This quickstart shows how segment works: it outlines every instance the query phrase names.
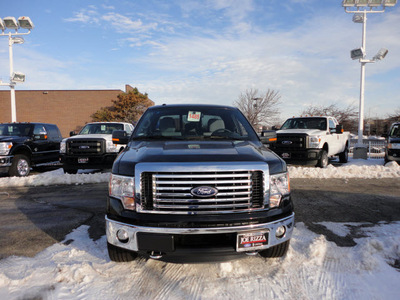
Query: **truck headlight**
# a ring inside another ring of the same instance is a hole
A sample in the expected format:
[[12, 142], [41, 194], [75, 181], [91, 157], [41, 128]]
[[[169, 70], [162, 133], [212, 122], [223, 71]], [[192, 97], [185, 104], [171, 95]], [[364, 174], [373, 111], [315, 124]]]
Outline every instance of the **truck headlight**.
[[0, 155], [8, 155], [10, 150], [11, 149], [13, 144], [11, 143], [13, 142], [3, 142], [1, 143], [0, 144]]
[[109, 187], [109, 195], [118, 199], [121, 201], [125, 209], [130, 210], [136, 210], [135, 204], [134, 191], [135, 193], [134, 184], [134, 177], [129, 177], [117, 175], [112, 174], [110, 178]]
[[309, 148], [319, 148], [320, 140], [321, 142], [321, 137], [319, 136], [311, 136], [307, 138], [309, 139], [309, 141], [308, 146], [309, 144]]
[[65, 154], [66, 152], [66, 141], [61, 141], [60, 146], [60, 151], [58, 151], [62, 154]]
[[118, 149], [116, 145], [111, 141], [107, 141], [106, 144], [106, 152], [118, 152]]
[[400, 149], [400, 143], [388, 143], [387, 148], [390, 149]]
[[287, 172], [285, 173], [278, 174], [272, 175], [270, 175], [270, 196], [269, 207], [272, 208], [277, 207], [280, 205], [282, 198], [290, 193], [290, 185], [289, 176]]

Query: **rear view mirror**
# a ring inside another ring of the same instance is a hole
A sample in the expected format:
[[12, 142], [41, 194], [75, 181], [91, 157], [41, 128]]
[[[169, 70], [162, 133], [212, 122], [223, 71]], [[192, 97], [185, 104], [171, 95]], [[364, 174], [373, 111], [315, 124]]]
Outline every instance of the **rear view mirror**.
[[129, 141], [129, 137], [126, 131], [122, 130], [114, 130], [112, 134], [112, 140], [114, 144], [127, 144]]
[[277, 136], [276, 131], [272, 130], [262, 131], [260, 139], [263, 144], [269, 144], [276, 143], [277, 141]]

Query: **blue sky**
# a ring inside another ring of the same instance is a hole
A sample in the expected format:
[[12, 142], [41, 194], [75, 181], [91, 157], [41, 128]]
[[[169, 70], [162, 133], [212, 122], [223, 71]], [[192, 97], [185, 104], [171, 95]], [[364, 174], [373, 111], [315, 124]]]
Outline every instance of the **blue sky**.
[[[100, 1], [72, 0], [67, 1], [49, 0], [25, 1], [0, 1], [0, 17], [13, 16], [29, 16], [36, 25], [31, 34], [25, 37], [24, 45], [14, 45], [14, 70], [25, 73], [27, 78], [25, 83], [17, 85], [16, 89], [124, 89], [125, 84], [130, 84], [149, 96], [156, 104], [169, 103], [212, 103], [232, 105], [242, 92], [252, 88], [257, 89], [262, 93], [268, 89], [278, 90], [282, 98], [281, 119], [300, 114], [308, 105], [329, 105], [335, 103], [341, 108], [353, 103], [358, 108], [360, 79], [360, 62], [350, 60], [350, 50], [361, 46], [361, 24], [352, 23], [352, 14], [345, 13], [340, 0], [258, 0], [170, 1], [164, 0]], [[367, 57], [371, 59], [382, 46], [390, 50], [384, 61], [366, 65], [365, 117], [382, 117], [400, 107], [400, 13], [400, 4], [382, 14], [369, 14], [367, 25]], [[0, 37], [0, 79], [8, 82], [9, 70], [7, 37]]]

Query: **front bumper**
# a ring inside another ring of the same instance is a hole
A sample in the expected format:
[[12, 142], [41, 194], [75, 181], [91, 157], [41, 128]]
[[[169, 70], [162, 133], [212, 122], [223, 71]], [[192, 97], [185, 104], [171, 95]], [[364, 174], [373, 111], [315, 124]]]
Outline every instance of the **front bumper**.
[[[108, 169], [112, 167], [114, 161], [119, 153], [109, 153], [99, 156], [82, 155], [80, 156], [73, 156], [62, 154], [60, 156], [60, 161], [64, 166], [65, 168], [70, 169]], [[88, 160], [84, 162], [79, 162], [84, 160], [86, 159]]]
[[387, 153], [386, 157], [388, 161], [393, 161], [400, 162], [400, 149], [387, 149]]
[[289, 164], [302, 165], [316, 165], [321, 157], [321, 149], [303, 149], [299, 150], [295, 149], [284, 149], [274, 148], [272, 150]]
[[[257, 249], [257, 251], [272, 247], [287, 241], [291, 238], [294, 226], [294, 212], [290, 216], [274, 221], [267, 223], [256, 224], [243, 226], [221, 227], [193, 228], [176, 228], [154, 227], [137, 226], [112, 220], [106, 217], [106, 230], [108, 243], [131, 251], [148, 253], [153, 252], [165, 252], [166, 255], [169, 252], [189, 253], [194, 250], [189, 247], [185, 249], [180, 249], [178, 245], [174, 245], [175, 241], [184, 238], [189, 240], [197, 236], [201, 236], [207, 240], [214, 240], [217, 238], [230, 235], [234, 240], [238, 233], [242, 233], [261, 230], [268, 232], [268, 244], [261, 249]], [[127, 233], [128, 239], [122, 242], [117, 238], [117, 232], [122, 229]], [[285, 226], [286, 232], [284, 236], [279, 238], [276, 237], [276, 231], [279, 226]], [[235, 242], [225, 245], [229, 252], [238, 253]], [[214, 252], [218, 252], [214, 244], [206, 245], [202, 245], [203, 251], [210, 251], [211, 248], [215, 248]], [[154, 238], [154, 249], [149, 249], [149, 234], [153, 234]], [[141, 245], [146, 244], [146, 246]]]
[[0, 172], [8, 172], [8, 171], [12, 164], [12, 160], [13, 156], [0, 156]]

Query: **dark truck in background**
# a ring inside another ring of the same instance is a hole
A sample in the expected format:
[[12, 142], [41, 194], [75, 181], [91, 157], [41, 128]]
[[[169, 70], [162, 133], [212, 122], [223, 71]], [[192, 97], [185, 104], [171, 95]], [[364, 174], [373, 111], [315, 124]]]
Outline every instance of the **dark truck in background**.
[[59, 164], [59, 150], [62, 137], [60, 131], [56, 125], [44, 123], [2, 123], [0, 126], [0, 173], [8, 173], [9, 176], [28, 176], [32, 167], [39, 167]]
[[110, 180], [106, 216], [106, 225], [108, 252], [111, 260], [121, 262], [133, 260], [140, 254], [155, 259], [197, 261], [205, 259], [230, 259], [238, 256], [259, 254], [264, 257], [280, 257], [286, 254], [294, 226], [294, 214], [286, 163], [266, 147], [276, 136], [274, 131], [271, 136], [259, 138], [248, 121], [238, 109], [225, 106], [199, 105], [163, 105], [149, 108], [141, 118], [130, 138], [124, 131], [115, 131], [112, 138], [115, 143], [128, 144], [114, 162]]
[[399, 163], [400, 163], [400, 122], [397, 122], [392, 124], [389, 130], [388, 134], [384, 135], [386, 139], [385, 158], [384, 157], [385, 163], [392, 161], [395, 161]]

